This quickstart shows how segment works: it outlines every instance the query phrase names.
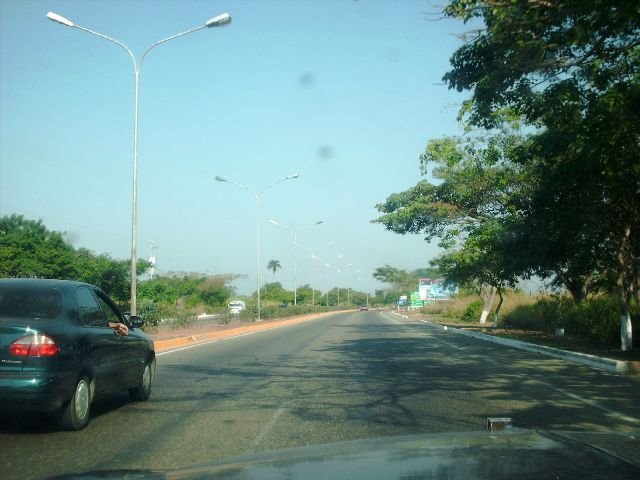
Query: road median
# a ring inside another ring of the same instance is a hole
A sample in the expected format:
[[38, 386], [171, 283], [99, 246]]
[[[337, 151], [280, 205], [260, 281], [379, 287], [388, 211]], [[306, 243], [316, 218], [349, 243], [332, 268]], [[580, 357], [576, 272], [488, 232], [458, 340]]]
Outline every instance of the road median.
[[323, 312], [319, 313], [306, 314], [285, 319], [266, 322], [252, 322], [222, 330], [191, 334], [168, 339], [154, 340], [155, 352], [162, 352], [188, 346], [204, 343], [211, 341], [243, 335], [282, 327], [306, 322], [337, 313], [335, 312]]

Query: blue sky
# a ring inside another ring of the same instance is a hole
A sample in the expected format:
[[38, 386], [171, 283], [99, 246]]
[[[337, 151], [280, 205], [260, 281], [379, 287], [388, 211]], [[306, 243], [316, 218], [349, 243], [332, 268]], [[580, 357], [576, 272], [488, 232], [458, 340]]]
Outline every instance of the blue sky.
[[[261, 197], [261, 274], [264, 280], [274, 281], [265, 264], [275, 258], [283, 265], [274, 279], [293, 289], [293, 235], [269, 222], [270, 218], [298, 230], [298, 284], [350, 287], [371, 292], [384, 286], [371, 278], [375, 268], [386, 264], [410, 270], [425, 266], [439, 251], [418, 235], [397, 235], [369, 222], [379, 214], [374, 207], [390, 194], [410, 188], [421, 179], [418, 158], [429, 139], [462, 134], [456, 119], [458, 107], [468, 95], [450, 91], [440, 82], [453, 52], [462, 44], [455, 35], [469, 28], [453, 20], [437, 20], [436, 2], [363, 0], [260, 1], [78, 1], [0, 0], [0, 215], [18, 214], [43, 221], [48, 228], [66, 232], [72, 244], [121, 259], [130, 257], [134, 90], [133, 64], [124, 50], [101, 38], [47, 20], [46, 13], [51, 10], [82, 26], [120, 40], [138, 56], [158, 40], [199, 25], [221, 12], [229, 12], [234, 20], [225, 28], [204, 29], [154, 48], [145, 59], [141, 72], [138, 201], [138, 257], [149, 257], [151, 241], [156, 244], [157, 270], [247, 274], [247, 278], [234, 283], [241, 294], [256, 290], [256, 200], [249, 191], [213, 180], [218, 175], [258, 191], [295, 172], [301, 176], [267, 189]], [[311, 259], [311, 250], [323, 261]]]

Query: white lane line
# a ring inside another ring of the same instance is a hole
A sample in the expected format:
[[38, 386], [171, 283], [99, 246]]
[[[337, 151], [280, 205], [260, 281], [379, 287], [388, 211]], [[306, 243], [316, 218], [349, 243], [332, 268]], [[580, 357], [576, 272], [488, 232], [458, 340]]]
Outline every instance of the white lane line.
[[640, 424], [640, 420], [636, 418], [628, 416], [609, 408], [602, 405], [592, 400], [587, 399], [579, 396], [570, 392], [564, 390], [553, 386], [543, 381], [539, 382], [548, 385], [552, 389], [573, 399], [605, 412], [611, 416], [620, 420], [635, 424]]
[[263, 440], [266, 436], [276, 424], [281, 416], [285, 413], [286, 409], [287, 408], [281, 407], [274, 413], [269, 421], [261, 430], [257, 436], [252, 443], [249, 449], [246, 453], [249, 454], [254, 453], [255, 449]]

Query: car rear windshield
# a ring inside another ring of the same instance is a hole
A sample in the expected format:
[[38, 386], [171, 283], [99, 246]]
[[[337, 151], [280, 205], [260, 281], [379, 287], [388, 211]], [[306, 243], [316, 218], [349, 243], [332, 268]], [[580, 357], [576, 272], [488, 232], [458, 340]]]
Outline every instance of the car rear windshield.
[[0, 285], [0, 320], [7, 317], [16, 318], [41, 319], [53, 319], [59, 316], [62, 311], [63, 303], [63, 298], [60, 291], [51, 287], [43, 287], [21, 286]]

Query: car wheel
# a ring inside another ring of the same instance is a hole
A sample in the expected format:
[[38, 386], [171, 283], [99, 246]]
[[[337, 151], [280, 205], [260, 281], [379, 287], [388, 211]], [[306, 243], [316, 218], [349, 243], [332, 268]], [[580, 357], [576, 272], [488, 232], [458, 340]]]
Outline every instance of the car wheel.
[[90, 414], [91, 392], [89, 380], [85, 375], [78, 380], [74, 392], [69, 402], [63, 409], [60, 421], [60, 425], [63, 430], [79, 430], [85, 427], [88, 423]]
[[129, 394], [131, 399], [137, 401], [145, 401], [149, 399], [151, 393], [151, 389], [155, 368], [155, 359], [154, 359], [146, 363], [141, 374], [138, 385], [135, 388], [129, 389]]

